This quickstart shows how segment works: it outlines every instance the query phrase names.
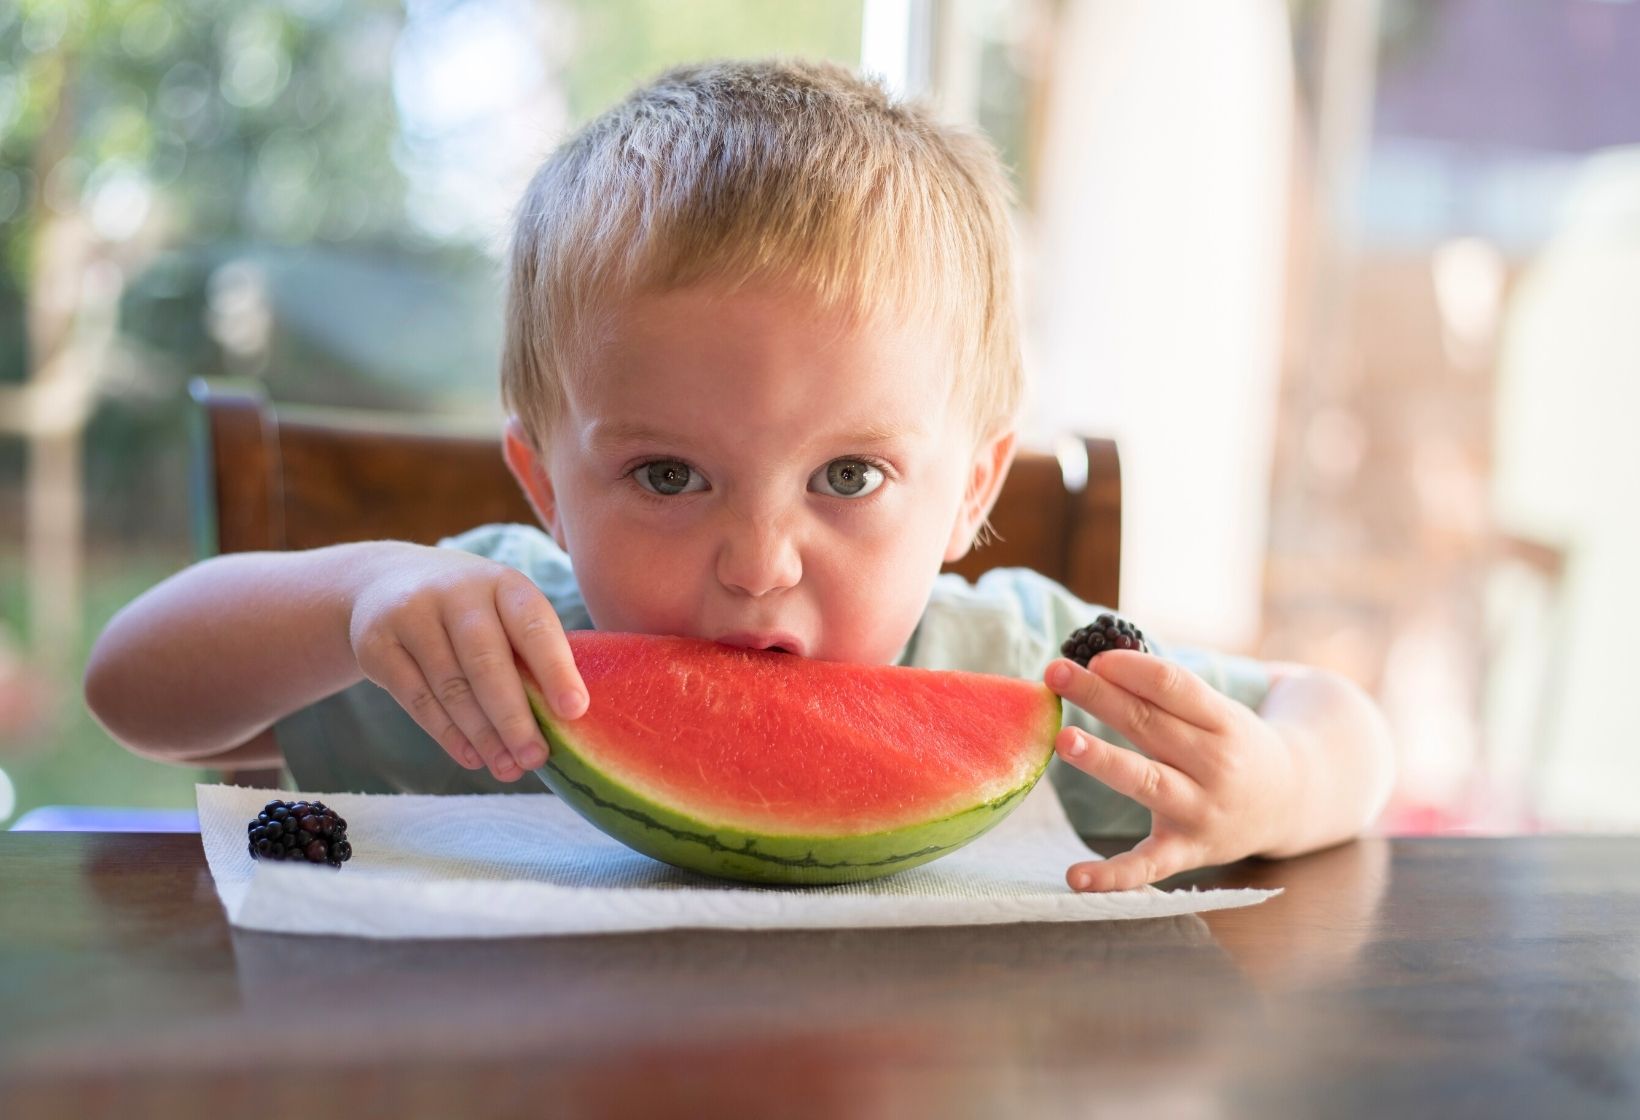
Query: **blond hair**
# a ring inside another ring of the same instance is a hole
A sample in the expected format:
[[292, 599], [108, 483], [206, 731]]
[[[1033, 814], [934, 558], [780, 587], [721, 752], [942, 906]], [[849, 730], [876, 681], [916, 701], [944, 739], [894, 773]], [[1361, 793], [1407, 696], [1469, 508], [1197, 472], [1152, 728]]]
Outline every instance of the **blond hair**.
[[976, 132], [938, 122], [922, 105], [894, 100], [881, 85], [834, 64], [798, 61], [731, 61], [688, 66], [668, 71], [595, 119], [555, 150], [533, 177], [519, 206], [512, 241], [502, 377], [503, 400], [540, 446], [559, 416], [580, 346], [599, 333], [601, 317], [626, 292], [675, 290], [702, 281], [738, 286], [749, 281], [792, 284], [860, 321], [884, 310], [924, 315], [952, 330], [953, 392], [981, 436], [1011, 425], [1021, 406], [1023, 382], [1014, 299], [1008, 178], [991, 144]]

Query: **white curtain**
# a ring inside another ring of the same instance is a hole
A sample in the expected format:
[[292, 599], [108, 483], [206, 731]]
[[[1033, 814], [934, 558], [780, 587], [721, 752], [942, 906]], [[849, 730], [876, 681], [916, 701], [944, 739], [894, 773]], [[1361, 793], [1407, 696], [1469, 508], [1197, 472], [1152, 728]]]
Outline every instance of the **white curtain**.
[[[1498, 367], [1494, 491], [1498, 520], [1510, 530], [1560, 545], [1569, 552], [1559, 629], [1536, 636], [1533, 650], [1496, 650], [1489, 680], [1488, 736], [1496, 744], [1520, 743], [1543, 762], [1542, 785], [1532, 790], [1549, 825], [1587, 829], [1633, 829], [1637, 822], [1636, 790], [1640, 790], [1640, 756], [1633, 750], [1636, 629], [1640, 629], [1640, 445], [1634, 433], [1640, 414], [1640, 147], [1610, 150], [1587, 161], [1564, 209], [1558, 229], [1521, 279], [1505, 315]], [[1516, 697], [1547, 687], [1541, 721], [1525, 721]], [[1534, 641], [1531, 634], [1519, 634], [1509, 644]]]
[[1257, 639], [1278, 374], [1293, 87], [1290, 30], [1283, 0], [1076, 0], [1066, 6], [1056, 54], [1031, 256], [1026, 265], [1027, 358], [1037, 380], [1027, 436], [1042, 444], [1069, 430], [1119, 438], [1124, 466], [1123, 610], [1165, 636], [1242, 649]]

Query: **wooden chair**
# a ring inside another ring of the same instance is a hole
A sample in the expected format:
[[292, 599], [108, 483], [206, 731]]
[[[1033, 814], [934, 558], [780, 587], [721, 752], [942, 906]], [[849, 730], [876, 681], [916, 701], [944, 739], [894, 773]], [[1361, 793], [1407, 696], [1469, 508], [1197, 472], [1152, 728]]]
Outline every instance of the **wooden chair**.
[[[302, 549], [349, 541], [387, 538], [429, 543], [480, 524], [497, 521], [534, 522], [534, 514], [502, 460], [498, 433], [462, 432], [426, 419], [308, 406], [273, 406], [256, 385], [195, 379], [189, 389], [197, 405], [191, 494], [197, 547], [201, 556], [243, 551]], [[992, 567], [1025, 566], [1048, 575], [1088, 601], [1113, 606], [1118, 602], [1121, 529], [1120, 465], [1113, 440], [1090, 438], [1070, 442], [1060, 456], [1022, 451], [1016, 458], [990, 520], [997, 538], [949, 568], [972, 580]], [[229, 778], [271, 784], [278, 775], [241, 771]]]

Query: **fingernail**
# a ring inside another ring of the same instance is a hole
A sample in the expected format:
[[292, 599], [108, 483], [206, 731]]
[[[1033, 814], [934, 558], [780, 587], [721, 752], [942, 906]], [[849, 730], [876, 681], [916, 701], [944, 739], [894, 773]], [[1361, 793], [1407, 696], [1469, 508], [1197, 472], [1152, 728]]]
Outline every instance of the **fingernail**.
[[554, 708], [558, 715], [567, 719], [573, 719], [583, 714], [586, 703], [586, 699], [583, 693], [572, 689], [559, 693], [555, 701]]
[[1070, 673], [1068, 668], [1063, 662], [1057, 662], [1050, 666], [1047, 676], [1047, 683], [1052, 687], [1062, 687], [1069, 683]]
[[528, 746], [518, 756], [519, 763], [525, 770], [534, 770], [542, 766], [546, 760], [546, 753], [538, 746]]
[[1085, 891], [1091, 888], [1092, 882], [1091, 874], [1084, 872], [1076, 874], [1073, 878], [1073, 888], [1079, 891]]
[[1078, 735], [1073, 734], [1070, 739], [1069, 743], [1064, 747], [1063, 753], [1073, 757], [1077, 757], [1083, 755], [1087, 750], [1086, 744], [1082, 738]]
[[464, 752], [463, 757], [466, 765], [470, 768], [476, 769], [484, 765], [481, 757], [472, 747], [467, 747]]

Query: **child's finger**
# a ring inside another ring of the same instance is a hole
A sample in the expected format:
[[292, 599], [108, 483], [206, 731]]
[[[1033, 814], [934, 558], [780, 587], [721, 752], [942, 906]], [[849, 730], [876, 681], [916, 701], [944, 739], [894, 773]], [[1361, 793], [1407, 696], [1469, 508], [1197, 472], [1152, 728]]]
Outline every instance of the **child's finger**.
[[555, 713], [561, 718], [572, 720], [584, 714], [589, 703], [588, 691], [580, 676], [561, 623], [549, 602], [534, 584], [522, 577], [517, 581], [504, 581], [497, 589], [496, 606], [510, 644], [531, 674]]
[[393, 698], [440, 747], [467, 770], [483, 769], [486, 763], [440, 703], [415, 660], [400, 644], [382, 650], [386, 663], [377, 667], [372, 679], [389, 693]]
[[435, 619], [433, 624], [406, 645], [415, 659], [433, 696], [455, 722], [495, 777], [504, 782], [514, 781], [524, 773], [478, 702], [472, 684], [457, 657], [443, 623]]
[[524, 692], [509, 640], [494, 612], [485, 604], [484, 608], [470, 610], [450, 621], [450, 634], [455, 656], [485, 718], [501, 739], [512, 759], [523, 770], [532, 770], [546, 764], [547, 748]]
[[1188, 776], [1171, 766], [1107, 742], [1075, 726], [1062, 728], [1055, 740], [1055, 749], [1065, 761], [1099, 780], [1116, 792], [1132, 799], [1158, 815], [1174, 818], [1188, 818], [1200, 797], [1199, 788]]
[[1133, 651], [1114, 650], [1099, 655], [1090, 662], [1089, 670], [1100, 678], [1115, 684], [1131, 694], [1180, 719], [1210, 733], [1223, 731], [1227, 699], [1194, 673], [1172, 662]]
[[1132, 890], [1167, 878], [1192, 866], [1190, 844], [1178, 836], [1159, 837], [1152, 833], [1133, 848], [1108, 859], [1074, 864], [1067, 872], [1067, 882], [1074, 890], [1092, 892]]
[[[1187, 756], [1188, 745], [1202, 736], [1199, 728], [1129, 692], [1118, 684], [1065, 659], [1058, 659], [1050, 664], [1045, 674], [1045, 682], [1057, 693], [1091, 714], [1154, 757], [1182, 768]], [[1100, 657], [1114, 656], [1109, 652]]]

